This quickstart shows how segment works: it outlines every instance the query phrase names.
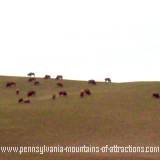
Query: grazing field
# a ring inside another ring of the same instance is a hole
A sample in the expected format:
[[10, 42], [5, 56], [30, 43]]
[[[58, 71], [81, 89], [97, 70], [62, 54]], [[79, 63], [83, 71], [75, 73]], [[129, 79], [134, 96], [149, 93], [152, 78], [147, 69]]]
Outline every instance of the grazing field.
[[[160, 99], [156, 99], [152, 97], [152, 92], [160, 92], [160, 82], [143, 82], [117, 83], [107, 84], [104, 82], [97, 82], [96, 85], [89, 84], [85, 81], [81, 81], [63, 80], [63, 88], [57, 86], [57, 80], [37, 78], [40, 84], [36, 86], [33, 83], [29, 82], [27, 77], [10, 77], [0, 76], [0, 146], [36, 146], [44, 145], [48, 146], [63, 145], [73, 146], [86, 145], [104, 146], [105, 145], [119, 145], [123, 146], [127, 145], [140, 146], [158, 146], [160, 143]], [[38, 160], [42, 159], [49, 160], [160, 160], [160, 153], [122, 153], [109, 153], [50, 153], [42, 155], [38, 153], [25, 153], [21, 155], [17, 153], [0, 153], [0, 159], [7, 160]], [[35, 90], [37, 95], [28, 99], [32, 102], [29, 104], [18, 103], [18, 99], [22, 97], [25, 98], [28, 91]], [[80, 89], [90, 88], [92, 95], [81, 98], [80, 95]], [[16, 81], [16, 86], [8, 88], [4, 85], [9, 81]], [[65, 97], [59, 97], [58, 92], [63, 89], [69, 94]], [[16, 88], [20, 91], [19, 95], [16, 95]], [[54, 101], [52, 98], [53, 94], [57, 95]]]

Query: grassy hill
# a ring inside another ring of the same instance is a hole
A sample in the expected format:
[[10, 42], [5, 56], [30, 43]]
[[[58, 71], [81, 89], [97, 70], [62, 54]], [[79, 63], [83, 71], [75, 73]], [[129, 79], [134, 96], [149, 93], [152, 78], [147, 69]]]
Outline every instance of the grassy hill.
[[[152, 98], [152, 92], [160, 92], [160, 82], [143, 82], [121, 83], [114, 83], [110, 85], [100, 82], [96, 86], [90, 85], [84, 81], [78, 81], [64, 80], [64, 88], [68, 93], [68, 97], [58, 97], [54, 100], [51, 99], [52, 94], [57, 94], [61, 89], [56, 85], [56, 81], [52, 79], [46, 80], [39, 78], [40, 84], [39, 86], [35, 86], [27, 81], [28, 78], [24, 77], [0, 77], [0, 146], [19, 146], [46, 145], [51, 146], [58, 145], [76, 145], [89, 144], [98, 146], [109, 145], [122, 145], [145, 146], [149, 145], [152, 146], [159, 145], [160, 137], [160, 100]], [[130, 154], [86, 153], [80, 153], [70, 154], [72, 153], [43, 154], [45, 155], [25, 153], [21, 155], [14, 153], [4, 153], [0, 155], [0, 159], [6, 160], [10, 159], [15, 160], [21, 159], [26, 160], [38, 160], [42, 159], [51, 160], [113, 160], [135, 160], [143, 159], [145, 160], [160, 159], [160, 154], [135, 154], [137, 153]], [[37, 95], [31, 98], [31, 104], [18, 104], [18, 98], [25, 97], [27, 92], [32, 89], [37, 91]], [[18, 97], [15, 93], [15, 88], [6, 88], [5, 85], [7, 81], [15, 81], [20, 90], [20, 94]], [[80, 99], [79, 93], [82, 88], [88, 88], [92, 91], [92, 95]]]

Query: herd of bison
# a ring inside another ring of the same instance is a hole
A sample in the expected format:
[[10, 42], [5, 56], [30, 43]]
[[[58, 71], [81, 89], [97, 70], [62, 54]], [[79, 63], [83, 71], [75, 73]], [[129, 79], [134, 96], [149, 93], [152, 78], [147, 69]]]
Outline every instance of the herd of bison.
[[[26, 97], [24, 98], [22, 97], [18, 99], [18, 103], [24, 103], [28, 104], [31, 103], [30, 97], [32, 97], [36, 95], [36, 91], [32, 90], [30, 90], [29, 92], [28, 90]], [[32, 82], [35, 86], [41, 85], [40, 84], [40, 83], [35, 76], [35, 73], [31, 72], [27, 74], [28, 78], [28, 83]], [[16, 95], [20, 95], [20, 91], [17, 87], [17, 86], [16, 82], [12, 82], [14, 81], [10, 82], [6, 82], [6, 87], [9, 88], [14, 88], [16, 89], [15, 92]], [[92, 93], [90, 89], [86, 88], [81, 90], [79, 95], [81, 99], [82, 98], [86, 96], [90, 96]], [[54, 77], [54, 80], [57, 81], [56, 84], [58, 87], [63, 88], [64, 84], [63, 83], [63, 76], [61, 75], [57, 75], [55, 79]], [[54, 100], [55, 100], [57, 96], [63, 97], [62, 96], [66, 97], [68, 95], [67, 91], [66, 91], [62, 89], [57, 95], [55, 94], [54, 94], [50, 97]], [[92, 79], [88, 81], [88, 84], [95, 85], [96, 85], [96, 81]], [[109, 78], [105, 78], [105, 82], [109, 84], [111, 84], [111, 79]], [[49, 75], [45, 75], [43, 79], [51, 79], [51, 76]]]

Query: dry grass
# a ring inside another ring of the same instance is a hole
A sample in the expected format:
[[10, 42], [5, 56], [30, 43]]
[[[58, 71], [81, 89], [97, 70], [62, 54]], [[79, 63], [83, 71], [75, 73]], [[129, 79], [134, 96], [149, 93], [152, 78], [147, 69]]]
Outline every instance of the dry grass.
[[[160, 100], [154, 99], [152, 97], [152, 92], [160, 92], [160, 82], [144, 82], [124, 83], [108, 85], [104, 83], [99, 83], [95, 86], [89, 85], [85, 82], [81, 81], [74, 81], [64, 80], [64, 89], [69, 92], [69, 97], [59, 97], [54, 100], [50, 99], [53, 93], [57, 93], [60, 89], [56, 84], [55, 80], [49, 80], [39, 79], [40, 83], [40, 86], [35, 86], [31, 83], [27, 82], [27, 78], [13, 77], [0, 77], [0, 145], [5, 146], [9, 145], [13, 146], [46, 145], [72, 145], [89, 144], [101, 146], [102, 145], [112, 145], [116, 144], [125, 146], [130, 144], [136, 146], [159, 145], [160, 135], [160, 115]], [[112, 155], [104, 154], [64, 154], [47, 154], [43, 155], [35, 154], [25, 154], [21, 155], [15, 154], [0, 154], [0, 158], [4, 160], [10, 159], [15, 160], [21, 159], [26, 160], [37, 160], [44, 159], [49, 160], [53, 159], [58, 160], [133, 160], [151, 160], [160, 159], [160, 154], [110, 154]], [[27, 92], [32, 89], [36, 89], [37, 93], [36, 97], [31, 98], [31, 104], [18, 104], [18, 98], [15, 94], [15, 88], [5, 88], [5, 83], [8, 81], [16, 81], [21, 93], [18, 97], [25, 97]], [[90, 88], [93, 93], [92, 96], [81, 99], [79, 96], [79, 91], [84, 88]]]

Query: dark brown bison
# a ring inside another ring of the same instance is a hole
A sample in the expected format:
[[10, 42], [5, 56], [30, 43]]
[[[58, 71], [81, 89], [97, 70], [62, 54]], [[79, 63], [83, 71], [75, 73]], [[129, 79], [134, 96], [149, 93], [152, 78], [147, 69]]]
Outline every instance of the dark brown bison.
[[96, 85], [96, 81], [94, 80], [90, 80], [89, 79], [88, 84], [91, 84]]
[[63, 78], [63, 76], [61, 75], [56, 75], [58, 76], [54, 79], [57, 80], [62, 80]]
[[34, 76], [35, 78], [35, 73], [31, 72], [27, 74], [29, 77]]
[[29, 91], [27, 94], [28, 97], [35, 96], [36, 94], [36, 92], [34, 91]]
[[59, 94], [59, 96], [67, 96], [68, 95], [66, 91], [60, 91]]
[[25, 102], [24, 103], [28, 104], [32, 102], [28, 99], [23, 101]]
[[31, 82], [36, 81], [36, 78], [32, 77], [31, 76], [28, 80], [28, 82]]
[[83, 98], [85, 94], [84, 90], [80, 91], [80, 97]]
[[61, 82], [57, 82], [57, 86], [62, 87], [63, 87], [63, 83]]
[[86, 95], [91, 95], [91, 91], [89, 89], [85, 89], [84, 91]]
[[44, 79], [51, 79], [51, 76], [49, 75], [45, 75]]
[[105, 82], [107, 83], [111, 83], [111, 79], [109, 78], [105, 78]]
[[157, 99], [160, 98], [160, 94], [158, 93], [153, 93], [152, 96]]
[[52, 97], [53, 100], [57, 99], [56, 98], [56, 94], [53, 94]]
[[18, 101], [18, 103], [22, 103], [23, 102], [23, 98], [20, 98]]
[[20, 91], [19, 89], [16, 89], [16, 95], [19, 95]]
[[16, 85], [16, 83], [14, 82], [7, 82], [6, 85], [6, 87], [15, 87]]
[[35, 86], [40, 85], [40, 82], [39, 81], [35, 81], [34, 84]]
[[87, 88], [88, 89], [81, 90], [80, 93], [80, 97], [82, 98], [87, 95], [91, 95], [91, 91]]

